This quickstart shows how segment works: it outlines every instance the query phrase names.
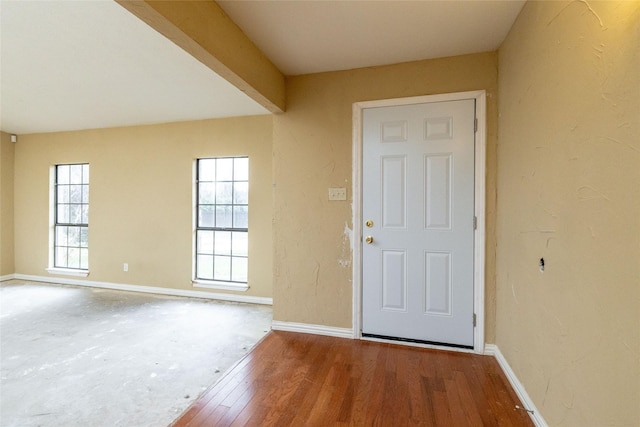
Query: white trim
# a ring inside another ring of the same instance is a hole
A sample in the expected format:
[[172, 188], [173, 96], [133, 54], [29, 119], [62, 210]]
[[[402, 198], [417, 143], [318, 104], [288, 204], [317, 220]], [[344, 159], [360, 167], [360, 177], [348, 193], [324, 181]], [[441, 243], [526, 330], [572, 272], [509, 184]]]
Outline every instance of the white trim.
[[486, 344], [484, 353], [485, 355], [494, 356], [508, 380], [533, 422], [538, 427], [548, 427], [548, 425], [545, 421], [533, 402], [526, 391], [524, 387], [517, 377], [496, 344]]
[[353, 339], [361, 339], [362, 323], [362, 209], [362, 162], [363, 155], [362, 132], [362, 109], [365, 107], [360, 103], [354, 103], [352, 115], [353, 117], [353, 128], [352, 181], [353, 185], [352, 192], [352, 249], [352, 317]]
[[312, 334], [343, 338], [353, 338], [353, 333], [352, 329], [346, 328], [331, 327], [327, 326], [301, 323], [278, 321], [273, 320], [272, 323], [272, 329], [276, 330]]
[[352, 218], [353, 230], [353, 289], [352, 293], [353, 305], [352, 309], [353, 337], [357, 339], [361, 337], [362, 309], [362, 159], [363, 152], [362, 145], [362, 109], [369, 108], [394, 106], [470, 99], [476, 100], [476, 116], [478, 123], [475, 145], [475, 204], [474, 208], [477, 219], [477, 228], [474, 235], [474, 310], [477, 319], [477, 323], [474, 329], [474, 352], [480, 354], [484, 353], [484, 327], [485, 311], [484, 302], [485, 282], [484, 278], [485, 264], [485, 232], [486, 166], [486, 90], [466, 92], [359, 102], [353, 104], [353, 130], [353, 190]]
[[49, 173], [49, 206], [48, 218], [49, 222], [48, 235], [48, 267], [53, 268], [55, 261], [54, 262], [55, 256], [54, 252], [55, 250], [55, 208], [56, 210], [55, 201], [55, 188], [56, 164], [50, 166]]
[[15, 276], [14, 274], [10, 274], [8, 275], [0, 276], [0, 282], [11, 280], [15, 278]]
[[51, 277], [19, 274], [15, 274], [13, 278], [21, 280], [43, 282], [57, 284], [63, 284], [126, 291], [185, 297], [219, 300], [246, 303], [268, 305], [272, 305], [273, 301], [272, 298], [231, 294], [226, 294], [170, 288], [124, 284], [108, 282], [101, 282], [63, 278], [59, 277]]
[[46, 268], [46, 271], [51, 274], [58, 275], [63, 275], [79, 277], [86, 277], [90, 274], [88, 270], [80, 270], [60, 268]]
[[200, 288], [217, 289], [221, 290], [242, 291], [246, 291], [250, 288], [247, 283], [241, 283], [225, 282], [205, 280], [195, 279], [197, 280], [192, 280], [193, 287]]
[[495, 356], [497, 350], [497, 346], [498, 345], [486, 343], [485, 346], [484, 355], [491, 356]]
[[196, 259], [197, 245], [197, 184], [197, 178], [198, 156], [192, 162], [192, 232], [191, 259], [192, 269], [192, 273], [191, 277], [193, 278], [197, 277]]
[[477, 321], [474, 330], [474, 349], [479, 355], [484, 353], [485, 338], [484, 331], [485, 309], [485, 236], [486, 196], [486, 91], [475, 92], [477, 126], [475, 146], [475, 215], [477, 219], [474, 235], [474, 311]]

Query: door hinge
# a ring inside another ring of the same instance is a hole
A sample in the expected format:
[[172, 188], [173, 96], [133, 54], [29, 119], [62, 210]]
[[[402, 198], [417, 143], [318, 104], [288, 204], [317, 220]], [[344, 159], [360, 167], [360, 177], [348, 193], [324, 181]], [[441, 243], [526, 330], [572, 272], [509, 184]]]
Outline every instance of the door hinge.
[[473, 327], [476, 327], [476, 315], [474, 312], [473, 317]]
[[478, 120], [476, 117], [474, 120], [474, 132], [477, 132], [478, 130]]
[[476, 230], [477, 230], [477, 216], [474, 216], [473, 219], [473, 229]]

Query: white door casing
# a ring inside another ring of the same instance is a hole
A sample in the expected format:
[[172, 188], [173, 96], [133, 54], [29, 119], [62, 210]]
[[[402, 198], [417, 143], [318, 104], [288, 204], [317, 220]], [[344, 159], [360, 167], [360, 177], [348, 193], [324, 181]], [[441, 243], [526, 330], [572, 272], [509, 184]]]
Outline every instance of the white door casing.
[[[370, 336], [392, 337], [473, 348], [477, 352], [483, 352], [484, 276], [484, 123], [485, 96], [484, 91], [359, 103], [354, 105], [354, 195], [363, 195], [354, 199], [354, 236], [373, 237], [373, 243], [354, 244], [354, 330], [357, 338], [361, 331]], [[473, 314], [477, 316], [477, 327], [473, 326]], [[473, 129], [476, 116], [478, 120], [477, 132]], [[374, 222], [371, 227], [365, 225], [368, 220]], [[474, 231], [474, 215], [478, 226]]]

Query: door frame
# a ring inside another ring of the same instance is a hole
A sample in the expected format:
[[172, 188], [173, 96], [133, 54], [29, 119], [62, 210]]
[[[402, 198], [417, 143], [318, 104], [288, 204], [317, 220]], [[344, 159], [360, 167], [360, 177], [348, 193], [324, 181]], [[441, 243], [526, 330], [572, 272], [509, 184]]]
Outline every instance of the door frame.
[[362, 340], [362, 235], [362, 223], [363, 219], [362, 206], [362, 176], [363, 138], [362, 126], [363, 122], [363, 110], [367, 108], [397, 106], [426, 103], [472, 99], [476, 100], [476, 111], [477, 127], [475, 135], [474, 212], [477, 219], [477, 226], [474, 232], [474, 284], [474, 312], [476, 316], [476, 325], [474, 329], [474, 343], [473, 350], [469, 350], [423, 344], [418, 346], [484, 354], [485, 286], [485, 245], [486, 149], [486, 90], [473, 91], [380, 100], [357, 102], [353, 104], [353, 134], [352, 145], [353, 151], [352, 160], [353, 182], [352, 193], [353, 197], [352, 214], [353, 234], [352, 232], [353, 268], [352, 275], [353, 293], [352, 322], [353, 338]]

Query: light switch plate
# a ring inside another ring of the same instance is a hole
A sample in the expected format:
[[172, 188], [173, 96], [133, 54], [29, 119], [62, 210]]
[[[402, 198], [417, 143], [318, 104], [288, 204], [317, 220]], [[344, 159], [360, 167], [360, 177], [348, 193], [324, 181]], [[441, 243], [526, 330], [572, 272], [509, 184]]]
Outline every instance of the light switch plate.
[[347, 196], [347, 193], [346, 188], [342, 187], [340, 188], [329, 188], [328, 191], [328, 199], [330, 200], [334, 200], [343, 201], [347, 199], [346, 194]]

